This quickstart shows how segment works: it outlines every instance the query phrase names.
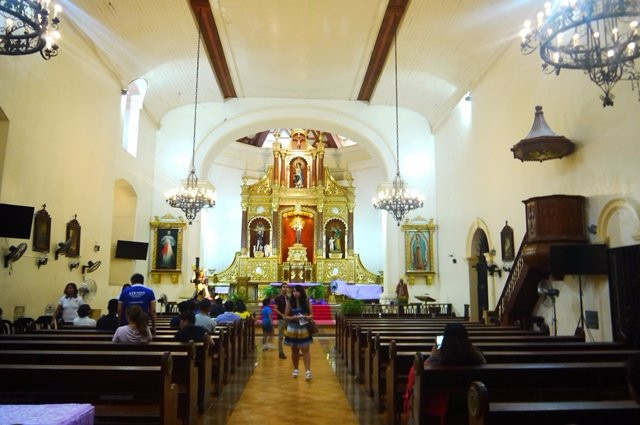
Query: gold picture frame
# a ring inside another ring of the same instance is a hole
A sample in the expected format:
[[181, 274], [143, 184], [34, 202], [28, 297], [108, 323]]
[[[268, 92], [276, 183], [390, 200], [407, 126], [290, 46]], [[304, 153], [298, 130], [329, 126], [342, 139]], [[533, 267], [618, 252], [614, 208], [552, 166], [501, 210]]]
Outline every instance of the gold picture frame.
[[167, 276], [171, 279], [172, 283], [178, 283], [181, 274], [182, 260], [183, 235], [186, 223], [182, 217], [176, 218], [169, 213], [161, 217], [155, 216], [153, 221], [149, 222], [152, 230], [151, 270], [150, 274], [154, 283], [160, 283], [163, 275]]
[[406, 274], [410, 276], [426, 276], [428, 282], [432, 282], [436, 274], [434, 258], [434, 239], [436, 227], [434, 223], [433, 219], [427, 220], [421, 217], [418, 217], [410, 222], [406, 221], [402, 228], [405, 235], [405, 266]]

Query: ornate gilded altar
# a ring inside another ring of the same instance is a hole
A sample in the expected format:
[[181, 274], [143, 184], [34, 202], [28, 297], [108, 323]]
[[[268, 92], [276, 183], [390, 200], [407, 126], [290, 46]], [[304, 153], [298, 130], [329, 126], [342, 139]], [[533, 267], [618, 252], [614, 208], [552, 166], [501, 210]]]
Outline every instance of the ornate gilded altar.
[[273, 164], [269, 166], [265, 175], [255, 183], [247, 184], [247, 179], [243, 178], [241, 201], [242, 213], [241, 252], [237, 252], [231, 265], [225, 270], [213, 276], [213, 281], [236, 283], [239, 278], [248, 277], [250, 282], [265, 283], [281, 281], [288, 282], [330, 282], [336, 279], [359, 283], [381, 283], [381, 277], [367, 270], [353, 249], [353, 213], [355, 201], [355, 190], [349, 175], [346, 186], [335, 180], [324, 164], [325, 145], [321, 138], [313, 145], [307, 140], [307, 130], [294, 130], [291, 135], [291, 144], [286, 148], [279, 142], [278, 131], [273, 146]]

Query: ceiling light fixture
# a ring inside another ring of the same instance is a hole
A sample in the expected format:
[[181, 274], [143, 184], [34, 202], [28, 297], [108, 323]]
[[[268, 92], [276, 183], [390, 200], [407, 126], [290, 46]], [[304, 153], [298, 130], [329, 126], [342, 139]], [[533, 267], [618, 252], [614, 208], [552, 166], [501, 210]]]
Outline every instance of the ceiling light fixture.
[[0, 55], [25, 55], [39, 52], [43, 58], [47, 60], [57, 55], [59, 46], [55, 42], [61, 37], [58, 31], [59, 17], [62, 8], [57, 4], [53, 5], [51, 0], [0, 0]]
[[198, 25], [197, 58], [196, 67], [194, 119], [192, 153], [190, 171], [183, 187], [177, 188], [170, 191], [165, 194], [167, 203], [172, 207], [181, 209], [185, 214], [190, 226], [201, 209], [215, 206], [215, 196], [211, 184], [206, 181], [199, 181], [196, 174], [195, 163], [195, 153], [197, 118], [198, 96], [201, 32], [202, 9], [199, 10]]
[[396, 33], [394, 36], [394, 72], [395, 94], [396, 144], [396, 167], [397, 171], [392, 183], [392, 187], [379, 192], [376, 198], [372, 200], [374, 208], [386, 211], [392, 215], [396, 221], [398, 226], [404, 217], [409, 211], [422, 207], [423, 203], [422, 197], [414, 190], [408, 188], [406, 182], [401, 178], [399, 164], [399, 124], [398, 101], [397, 53]]
[[640, 0], [561, 0], [554, 7], [549, 0], [544, 5], [544, 10], [537, 13], [535, 26], [530, 20], [525, 22], [520, 34], [522, 38], [521, 51], [525, 54], [529, 54], [539, 47], [545, 73], [558, 75], [563, 68], [583, 70], [602, 91], [601, 99], [604, 107], [613, 105], [612, 89], [619, 80], [630, 80], [633, 90], [640, 90], [640, 73], [635, 67], [634, 60], [640, 56], [640, 38], [638, 32], [638, 27], [640, 20]]

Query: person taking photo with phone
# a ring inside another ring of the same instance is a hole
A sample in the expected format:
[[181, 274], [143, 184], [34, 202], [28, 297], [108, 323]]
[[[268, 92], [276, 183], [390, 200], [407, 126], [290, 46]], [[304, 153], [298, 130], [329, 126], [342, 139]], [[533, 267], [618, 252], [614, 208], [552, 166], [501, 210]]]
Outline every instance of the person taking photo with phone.
[[[425, 367], [454, 366], [475, 366], [487, 363], [481, 351], [472, 345], [465, 327], [460, 323], [450, 323], [446, 326], [440, 342], [440, 336], [437, 337], [430, 355], [425, 361]], [[466, 410], [466, 399], [460, 403], [452, 402], [448, 393], [435, 393], [430, 396], [424, 409], [427, 415], [437, 423], [443, 423], [445, 417], [450, 410]], [[411, 411], [412, 395], [415, 376], [415, 371], [412, 366], [409, 375], [404, 400], [404, 416], [408, 415]]]

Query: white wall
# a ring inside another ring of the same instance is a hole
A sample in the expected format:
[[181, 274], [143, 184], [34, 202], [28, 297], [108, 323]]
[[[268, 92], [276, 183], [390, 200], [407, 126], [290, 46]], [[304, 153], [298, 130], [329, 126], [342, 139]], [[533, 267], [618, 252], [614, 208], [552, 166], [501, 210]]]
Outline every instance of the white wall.
[[[587, 196], [587, 223], [596, 223], [602, 207], [613, 198], [624, 197], [639, 200], [640, 188], [637, 183], [640, 177], [638, 141], [640, 104], [628, 84], [621, 82], [615, 89], [615, 107], [603, 109], [599, 100], [599, 89], [579, 71], [563, 71], [559, 77], [543, 75], [536, 57], [520, 55], [516, 40], [472, 90], [472, 117], [470, 125], [465, 125], [460, 105], [436, 132], [436, 171], [439, 236], [438, 251], [442, 259], [440, 273], [443, 297], [460, 309], [468, 300], [468, 266], [464, 260], [468, 232], [477, 216], [487, 222], [492, 242], [499, 245], [499, 232], [507, 219], [514, 230], [516, 244], [520, 244], [525, 231], [525, 218], [522, 200], [535, 196], [554, 194], [571, 194]], [[535, 105], [543, 105], [546, 120], [554, 131], [576, 142], [578, 151], [567, 158], [539, 163], [523, 163], [513, 158], [510, 148], [527, 135], [532, 124]], [[586, 309], [600, 311], [600, 330], [592, 332], [595, 340], [609, 339], [611, 335], [608, 313], [608, 284], [600, 279], [587, 279], [584, 300]], [[561, 292], [558, 302], [559, 332], [565, 334], [573, 333], [579, 314], [577, 284], [569, 279], [558, 286]], [[504, 273], [497, 286], [499, 296], [506, 277]], [[550, 312], [541, 306], [537, 311], [550, 319]], [[455, 265], [448, 259], [447, 254], [454, 254], [458, 261]]]
[[[29, 247], [24, 257], [13, 265], [12, 270], [3, 268], [0, 274], [0, 304], [7, 318], [12, 319], [14, 305], [25, 305], [27, 316], [36, 317], [42, 315], [46, 304], [57, 302], [67, 281], [82, 282], [80, 268], [69, 271], [69, 260], [64, 257], [56, 261], [52, 258], [56, 243], [64, 240], [66, 223], [75, 215], [82, 226], [80, 264], [100, 260], [103, 266], [89, 276], [98, 283], [98, 295], [91, 303], [94, 307], [105, 309], [107, 300], [119, 293], [119, 289], [108, 285], [114, 182], [121, 177], [133, 184], [138, 197], [136, 236], [148, 241], [148, 221], [151, 211], [155, 126], [145, 114], [141, 114], [141, 133], [137, 158], [130, 157], [121, 147], [120, 84], [94, 55], [94, 49], [75, 34], [72, 27], [65, 27], [59, 56], [45, 62], [38, 54], [18, 57], [0, 56], [0, 107], [6, 115], [9, 123], [0, 197], [1, 202], [35, 206], [37, 210], [45, 202], [52, 218], [51, 247], [48, 264], [38, 269], [35, 260], [42, 255], [31, 250], [32, 241], [1, 240], [2, 253], [11, 245], [26, 241]], [[93, 250], [96, 241], [102, 247], [98, 253]], [[136, 268], [147, 269], [142, 261]]]

